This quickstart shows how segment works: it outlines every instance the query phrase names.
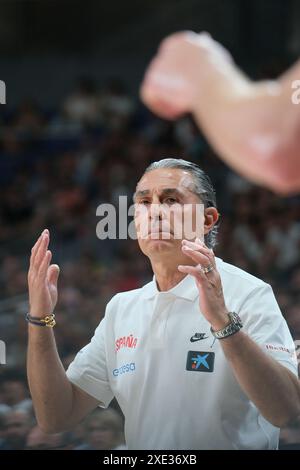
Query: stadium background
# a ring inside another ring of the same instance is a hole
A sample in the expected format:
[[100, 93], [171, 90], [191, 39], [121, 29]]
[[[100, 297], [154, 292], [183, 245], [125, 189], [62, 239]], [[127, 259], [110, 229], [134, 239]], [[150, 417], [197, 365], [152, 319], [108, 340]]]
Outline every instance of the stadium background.
[[[0, 449], [45, 448], [114, 448], [122, 443], [122, 423], [114, 412], [97, 412], [71, 432], [49, 437], [36, 428], [25, 376], [27, 289], [27, 271], [30, 249], [41, 230], [46, 227], [51, 230], [54, 259], [61, 267], [56, 336], [61, 357], [66, 367], [80, 347], [87, 343], [104, 312], [105, 306], [114, 293], [143, 285], [151, 276], [148, 262], [139, 252], [134, 241], [98, 240], [96, 236], [96, 207], [103, 202], [117, 203], [119, 195], [131, 195], [137, 180], [150, 162], [168, 156], [178, 156], [195, 161], [210, 175], [216, 188], [221, 221], [217, 256], [271, 283], [295, 340], [300, 339], [300, 199], [296, 196], [283, 199], [266, 190], [251, 185], [228, 169], [215, 155], [189, 116], [172, 123], [160, 120], [145, 109], [138, 98], [138, 89], [146, 66], [162, 38], [172, 32], [184, 29], [207, 30], [230, 50], [238, 64], [254, 78], [276, 77], [299, 56], [300, 46], [299, 14], [300, 4], [295, 0], [191, 0], [69, 1], [6, 1], [0, 0], [0, 77], [7, 85], [7, 104], [0, 106], [0, 338], [7, 345], [6, 365], [0, 365]], [[281, 448], [300, 448], [300, 426], [282, 430]]]

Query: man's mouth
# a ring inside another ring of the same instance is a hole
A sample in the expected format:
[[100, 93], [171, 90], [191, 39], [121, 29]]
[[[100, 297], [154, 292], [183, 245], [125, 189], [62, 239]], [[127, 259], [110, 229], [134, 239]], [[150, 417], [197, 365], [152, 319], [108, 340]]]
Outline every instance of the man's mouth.
[[148, 236], [151, 238], [152, 237], [169, 237], [169, 238], [173, 235], [172, 231], [168, 230], [152, 230], [148, 232]]

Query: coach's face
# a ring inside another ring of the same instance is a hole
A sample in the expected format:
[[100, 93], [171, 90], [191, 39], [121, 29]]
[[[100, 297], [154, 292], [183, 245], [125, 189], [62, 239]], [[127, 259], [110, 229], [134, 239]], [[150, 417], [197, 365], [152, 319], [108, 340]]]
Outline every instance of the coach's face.
[[139, 245], [143, 253], [151, 259], [160, 258], [164, 256], [175, 256], [176, 261], [185, 259], [181, 249], [181, 239], [193, 240], [197, 237], [204, 241], [204, 235], [212, 228], [218, 217], [216, 208], [204, 208], [198, 195], [194, 193], [195, 182], [190, 172], [180, 169], [161, 168], [153, 170], [143, 175], [137, 186], [135, 196], [135, 223]]

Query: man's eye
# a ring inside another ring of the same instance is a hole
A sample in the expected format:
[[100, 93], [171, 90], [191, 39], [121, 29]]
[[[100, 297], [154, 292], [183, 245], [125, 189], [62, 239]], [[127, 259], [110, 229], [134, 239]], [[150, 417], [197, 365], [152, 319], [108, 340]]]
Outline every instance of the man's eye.
[[148, 200], [143, 200], [138, 203], [144, 205], [149, 205], [150, 203], [150, 201]]
[[168, 198], [166, 198], [165, 201], [167, 204], [174, 204], [178, 202], [177, 199], [170, 197]]

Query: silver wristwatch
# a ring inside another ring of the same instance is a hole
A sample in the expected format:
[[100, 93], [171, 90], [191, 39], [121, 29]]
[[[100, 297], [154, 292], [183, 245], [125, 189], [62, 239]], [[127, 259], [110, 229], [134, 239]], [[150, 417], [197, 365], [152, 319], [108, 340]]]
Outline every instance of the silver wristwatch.
[[233, 312], [228, 312], [228, 317], [229, 315], [230, 322], [227, 326], [220, 330], [216, 331], [214, 331], [211, 327], [211, 332], [215, 338], [219, 339], [223, 339], [232, 335], [238, 332], [243, 326], [241, 319], [237, 313]]

